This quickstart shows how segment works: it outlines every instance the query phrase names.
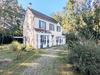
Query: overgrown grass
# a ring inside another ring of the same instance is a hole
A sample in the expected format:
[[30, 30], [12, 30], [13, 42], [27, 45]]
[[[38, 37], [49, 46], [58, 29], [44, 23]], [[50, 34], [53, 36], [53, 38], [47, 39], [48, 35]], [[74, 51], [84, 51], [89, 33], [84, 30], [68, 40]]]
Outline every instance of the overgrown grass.
[[0, 68], [0, 75], [3, 75], [1, 74], [6, 75], [10, 75], [8, 74], [13, 75], [19, 75], [21, 71], [22, 72], [25, 68], [26, 66], [27, 68], [27, 65], [25, 66], [19, 64], [26, 63], [30, 62], [30, 61], [35, 59], [41, 56], [41, 54], [45, 52], [45, 50], [34, 50], [27, 52], [28, 51], [23, 51], [20, 59], [17, 60], [16, 58], [18, 51], [14, 52], [13, 51], [9, 49], [9, 45], [3, 45], [1, 46], [0, 47], [0, 60], [10, 59], [13, 61], [9, 64], [5, 66], [7, 67]]
[[[73, 69], [72, 69], [72, 65], [68, 62], [68, 58], [66, 59], [66, 56], [69, 54], [69, 50], [61, 50], [58, 52], [58, 55], [60, 58], [57, 58], [57, 68], [58, 70], [57, 70], [57, 74], [56, 75], [83, 75], [80, 73], [76, 71], [73, 71]], [[65, 47], [66, 48], [66, 46]], [[63, 46], [64, 47], [64, 46]], [[66, 61], [67, 60], [67, 61]]]
[[95, 41], [91, 40], [87, 40], [87, 41], [81, 43], [79, 42], [73, 43], [73, 45], [71, 49], [70, 47], [71, 50], [69, 54], [69, 58], [68, 56], [70, 63], [72, 63], [73, 67], [73, 69], [81, 72], [85, 74], [86, 75], [100, 75], [100, 45], [96, 44]]
[[[17, 60], [16, 57], [17, 54], [15, 53], [18, 51], [14, 52], [13, 51], [8, 49], [8, 45], [2, 45], [4, 46], [0, 46], [0, 54], [1, 52], [0, 57], [1, 60], [8, 58], [6, 59], [11, 59], [13, 60], [9, 65], [5, 67], [0, 69], [0, 75], [20, 75], [25, 69], [26, 68], [30, 66], [31, 66], [32, 62], [33, 61], [40, 57], [41, 57], [42, 54], [47, 54], [51, 51], [50, 50], [46, 51], [45, 49], [34, 50], [28, 51], [30, 52], [24, 51], [23, 50], [22, 54], [21, 58]], [[45, 73], [44, 71], [44, 75], [81, 75], [81, 74], [72, 70], [72, 65], [68, 63], [70, 62], [65, 61], [67, 60], [66, 57], [70, 50], [67, 50], [67, 45], [62, 45], [64, 46], [56, 46], [50, 49], [55, 49], [53, 50], [59, 52], [55, 55], [58, 56], [51, 60], [52, 62], [52, 64], [46, 65], [45, 68], [47, 69]]]

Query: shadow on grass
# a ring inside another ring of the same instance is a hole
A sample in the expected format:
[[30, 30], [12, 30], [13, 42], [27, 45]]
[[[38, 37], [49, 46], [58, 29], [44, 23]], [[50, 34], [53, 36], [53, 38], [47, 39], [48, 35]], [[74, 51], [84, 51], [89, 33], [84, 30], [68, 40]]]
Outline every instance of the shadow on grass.
[[25, 52], [21, 55], [21, 59], [16, 60], [16, 59], [8, 66], [5, 68], [0, 69], [0, 75], [19, 75], [26, 67], [30, 66], [39, 65], [38, 63], [29, 63], [32, 61], [42, 56], [41, 55], [41, 54], [45, 54], [47, 52], [44, 50], [33, 50], [35, 51]]
[[72, 68], [73, 68], [71, 64], [68, 62], [67, 55], [69, 52], [69, 50], [55, 50], [58, 51], [58, 56], [63, 58], [56, 58], [59, 60], [57, 61], [58, 63], [57, 69], [58, 67], [57, 75], [83, 75], [79, 72], [75, 71], [74, 72]]
[[[79, 73], [77, 73], [72, 70], [72, 65], [68, 63], [67, 62], [66, 58], [69, 51], [70, 50], [65, 50], [67, 47], [66, 46], [62, 47], [63, 46], [58, 46], [56, 47], [56, 46], [45, 50], [43, 49], [33, 51], [27, 52], [24, 54], [23, 54], [21, 59], [13, 61], [11, 65], [10, 64], [7, 68], [3, 69], [0, 69], [0, 73], [1, 71], [0, 75], [19, 75], [26, 69], [24, 68], [30, 67], [31, 68], [35, 66], [39, 66], [41, 64], [36, 62], [31, 62], [33, 61], [42, 56], [42, 57], [46, 57], [50, 59], [55, 59], [52, 61], [54, 61], [52, 65], [51, 63], [52, 69], [51, 73], [52, 72], [57, 72], [55, 73], [57, 74], [53, 73], [51, 75], [82, 75]], [[57, 54], [51, 54], [53, 53], [50, 54], [48, 53], [52, 51], [51, 50], [54, 50], [51, 52], [55, 52], [54, 53], [57, 52]], [[49, 75], [51, 74], [49, 74], [50, 72], [48, 74]]]

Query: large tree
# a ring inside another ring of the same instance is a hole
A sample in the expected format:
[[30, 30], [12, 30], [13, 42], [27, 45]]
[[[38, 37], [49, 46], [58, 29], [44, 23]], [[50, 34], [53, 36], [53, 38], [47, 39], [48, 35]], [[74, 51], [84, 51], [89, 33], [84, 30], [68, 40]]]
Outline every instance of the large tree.
[[[97, 5], [97, 3], [94, 4], [95, 10], [92, 10], [92, 8], [91, 4], [92, 0], [68, 0], [65, 7], [62, 9], [65, 9], [61, 12], [60, 13], [60, 14], [56, 14], [52, 17], [61, 23], [63, 28], [63, 32], [65, 33], [68, 32], [66, 33], [71, 32], [71, 33], [75, 32], [78, 32], [80, 36], [81, 34], [81, 36], [86, 38], [88, 39], [92, 38], [96, 38], [96, 39], [100, 37], [100, 6]], [[61, 13], [63, 15], [60, 15]]]
[[[22, 23], [24, 19], [25, 11], [22, 7], [21, 4], [19, 7], [17, 0], [2, 0], [2, 2], [0, 8], [0, 27], [2, 30], [1, 29], [0, 33], [2, 37], [2, 41], [3, 40], [3, 36], [12, 36], [17, 35], [18, 36], [22, 36]], [[7, 33], [4, 33], [5, 32]]]

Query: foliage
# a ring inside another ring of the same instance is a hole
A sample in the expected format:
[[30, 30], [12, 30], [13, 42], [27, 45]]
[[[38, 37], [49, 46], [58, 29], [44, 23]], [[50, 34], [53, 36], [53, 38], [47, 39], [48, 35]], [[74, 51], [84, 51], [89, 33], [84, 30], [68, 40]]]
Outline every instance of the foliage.
[[[64, 8], [63, 6], [63, 11], [59, 11], [59, 13], [57, 13], [52, 16], [55, 20], [59, 21], [62, 26], [63, 32], [63, 33], [67, 33], [72, 32], [72, 33], [76, 31], [78, 32], [81, 37], [84, 37], [88, 39], [93, 38], [97, 40], [100, 39], [100, 7], [96, 5], [97, 3], [94, 4], [94, 7], [91, 7], [91, 1], [89, 0], [69, 0], [66, 2], [66, 6]], [[95, 7], [95, 10], [92, 9]]]
[[66, 43], [68, 44], [68, 48], [72, 47], [74, 41], [75, 42], [79, 40], [78, 36], [75, 35], [75, 33], [69, 33], [71, 34], [66, 34]]
[[26, 49], [26, 45], [23, 45], [21, 48], [22, 52], [23, 51]]
[[1, 10], [0, 15], [0, 35], [2, 42], [1, 42], [2, 44], [4, 40], [5, 42], [4, 38], [5, 36], [9, 37], [16, 36], [22, 36], [22, 23], [24, 19], [25, 11], [20, 4], [19, 6], [17, 0], [2, 0], [2, 3], [0, 3], [1, 7], [0, 5], [0, 12]]
[[75, 7], [75, 0], [68, 0], [65, 7], [63, 7], [63, 11], [59, 12], [58, 12], [52, 17], [56, 20], [59, 21], [62, 26], [64, 34], [65, 33], [67, 33], [71, 31], [73, 32], [74, 31], [74, 27], [73, 26], [75, 25], [75, 21], [74, 16], [75, 18], [75, 11], [74, 13]]
[[32, 46], [33, 45], [29, 45], [30, 49]]
[[77, 37], [74, 33], [70, 34], [72, 33], [68, 34], [66, 34], [66, 39], [67, 43], [69, 40], [73, 41], [77, 41], [78, 39], [78, 35]]
[[79, 15], [81, 16], [76, 16], [76, 20], [77, 20], [76, 24], [77, 24], [75, 28], [76, 28], [76, 29], [80, 34], [82, 36], [86, 37], [88, 39], [92, 37], [94, 37], [96, 39], [100, 39], [99, 36], [100, 38], [100, 28], [99, 21], [100, 13], [99, 15], [100, 12], [96, 12], [99, 11], [100, 11], [100, 8], [96, 8], [94, 12], [92, 11], [87, 10], [87, 11], [84, 12], [84, 11]]
[[69, 55], [69, 61], [72, 63], [73, 67], [74, 70], [78, 70], [86, 74], [87, 72], [88, 74], [89, 75], [100, 75], [100, 70], [99, 72], [100, 68], [100, 45], [96, 44], [94, 41], [88, 40], [84, 42], [78, 42], [74, 43], [72, 49], [71, 47], [71, 51]]
[[53, 18], [61, 24], [62, 18], [62, 12], [55, 12], [57, 13], [52, 12], [51, 15]]
[[10, 46], [10, 49], [15, 52], [16, 51], [18, 50], [18, 46], [21, 44], [17, 41], [13, 41]]

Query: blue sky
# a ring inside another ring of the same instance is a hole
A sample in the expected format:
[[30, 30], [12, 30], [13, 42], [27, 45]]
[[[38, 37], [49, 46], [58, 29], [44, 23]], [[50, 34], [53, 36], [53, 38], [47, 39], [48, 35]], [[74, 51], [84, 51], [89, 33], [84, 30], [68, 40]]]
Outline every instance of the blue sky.
[[67, 0], [18, 0], [19, 4], [21, 4], [23, 7], [24, 8], [26, 9], [29, 5], [29, 3], [32, 3], [32, 8], [47, 15], [50, 16], [51, 13], [54, 12], [62, 10], [62, 9], [66, 4]]

